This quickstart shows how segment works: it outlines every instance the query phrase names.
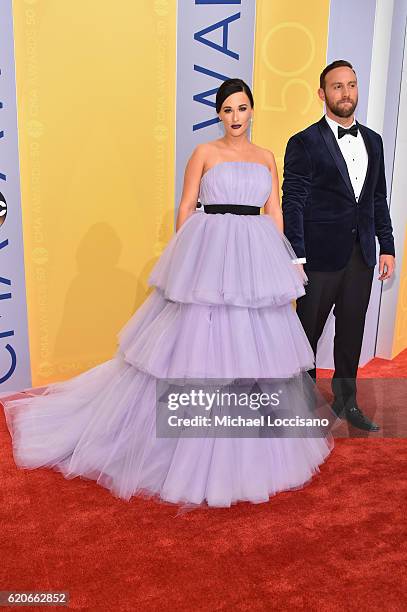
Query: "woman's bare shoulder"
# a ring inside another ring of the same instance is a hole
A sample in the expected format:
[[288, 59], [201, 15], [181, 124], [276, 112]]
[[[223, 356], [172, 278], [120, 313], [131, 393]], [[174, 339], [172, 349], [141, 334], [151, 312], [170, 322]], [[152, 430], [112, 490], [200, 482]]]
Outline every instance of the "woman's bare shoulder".
[[214, 140], [204, 143], [202, 143], [196, 146], [193, 153], [193, 157], [198, 159], [202, 165], [203, 172], [207, 171], [210, 167], [218, 162], [218, 160], [222, 158], [222, 144], [218, 141]]
[[261, 157], [262, 157], [264, 162], [269, 166], [275, 164], [275, 158], [273, 152], [269, 149], [262, 147], [258, 145], [254, 145], [256, 149], [257, 154]]
[[194, 150], [194, 154], [199, 154], [197, 155], [205, 156], [218, 152], [221, 148], [219, 141], [213, 140], [214, 141], [209, 141], [205, 143], [201, 143], [196, 146]]

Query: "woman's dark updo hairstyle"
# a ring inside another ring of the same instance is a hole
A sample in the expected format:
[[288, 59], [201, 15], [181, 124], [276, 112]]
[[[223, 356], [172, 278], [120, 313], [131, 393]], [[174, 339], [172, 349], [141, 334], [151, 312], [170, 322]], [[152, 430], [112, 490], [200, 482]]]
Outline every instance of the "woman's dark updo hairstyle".
[[216, 97], [216, 112], [219, 113], [221, 109], [222, 105], [226, 98], [235, 93], [243, 91], [248, 97], [250, 102], [251, 108], [254, 108], [254, 102], [253, 98], [252, 93], [249, 87], [243, 80], [237, 78], [235, 79], [229, 79], [223, 82], [220, 86], [217, 92]]

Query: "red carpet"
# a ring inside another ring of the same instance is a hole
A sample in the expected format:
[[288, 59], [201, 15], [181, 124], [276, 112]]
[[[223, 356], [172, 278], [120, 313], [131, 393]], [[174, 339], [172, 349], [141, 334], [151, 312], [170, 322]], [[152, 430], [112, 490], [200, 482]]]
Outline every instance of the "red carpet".
[[[70, 591], [69, 608], [94, 611], [157, 610], [260, 610], [359, 611], [370, 610], [401, 611], [407, 608], [405, 567], [407, 555], [406, 505], [407, 495], [407, 447], [405, 438], [338, 439], [332, 455], [316, 477], [303, 490], [279, 494], [266, 505], [239, 504], [231, 509], [199, 509], [176, 517], [174, 507], [134, 498], [129, 504], [117, 499], [93, 482], [79, 479], [67, 481], [58, 473], [47, 470], [22, 471], [16, 469], [12, 457], [10, 440], [3, 414], [0, 421], [0, 436], [3, 450], [0, 466], [2, 496], [0, 590]], [[359, 372], [361, 377], [399, 377], [407, 375], [407, 355], [406, 351], [392, 362], [375, 359]], [[26, 611], [44, 608], [25, 607]]]

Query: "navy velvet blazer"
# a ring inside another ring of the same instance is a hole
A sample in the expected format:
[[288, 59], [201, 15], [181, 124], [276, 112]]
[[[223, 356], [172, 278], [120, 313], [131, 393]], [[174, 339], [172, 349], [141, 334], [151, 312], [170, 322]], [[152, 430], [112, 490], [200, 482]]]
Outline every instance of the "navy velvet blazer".
[[387, 201], [382, 138], [376, 132], [358, 123], [368, 154], [368, 169], [358, 203], [355, 197], [345, 161], [331, 129], [324, 117], [319, 121], [291, 137], [287, 145], [284, 164], [283, 196], [282, 203], [284, 222], [284, 232], [292, 245], [297, 257], [306, 257], [305, 270], [334, 271], [345, 267], [350, 257], [358, 233], [364, 259], [369, 267], [376, 264], [376, 235], [379, 242], [380, 254], [395, 254], [392, 227]]

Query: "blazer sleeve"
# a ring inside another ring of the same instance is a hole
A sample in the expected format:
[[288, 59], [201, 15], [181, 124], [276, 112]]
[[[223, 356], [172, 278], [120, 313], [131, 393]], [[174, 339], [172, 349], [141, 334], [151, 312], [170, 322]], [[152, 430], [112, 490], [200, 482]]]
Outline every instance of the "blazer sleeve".
[[383, 143], [379, 135], [380, 144], [379, 172], [374, 194], [374, 210], [375, 230], [379, 243], [380, 251], [380, 255], [384, 254], [395, 255], [395, 251], [392, 225], [387, 200], [387, 194], [384, 161]]
[[290, 138], [287, 144], [284, 161], [284, 169], [282, 189], [283, 193], [282, 200], [282, 208], [284, 224], [284, 233], [291, 244], [298, 258], [306, 258], [304, 235], [304, 208], [310, 197], [310, 189], [312, 174], [312, 166], [311, 159], [300, 136], [298, 134]]

